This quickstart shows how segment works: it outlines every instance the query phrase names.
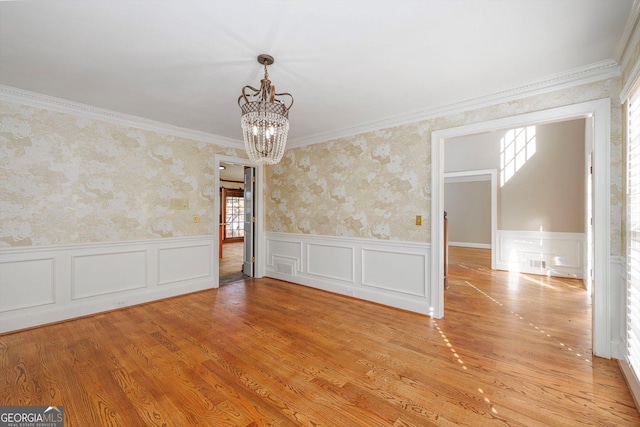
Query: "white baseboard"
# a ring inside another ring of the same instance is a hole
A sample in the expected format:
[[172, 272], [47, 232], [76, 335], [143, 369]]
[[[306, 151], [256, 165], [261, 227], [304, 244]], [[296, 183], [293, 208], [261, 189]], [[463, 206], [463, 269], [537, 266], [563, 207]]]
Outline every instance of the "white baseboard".
[[282, 233], [266, 233], [266, 275], [270, 277], [374, 302], [407, 310], [426, 314], [430, 312], [428, 279], [429, 275], [429, 245], [406, 242], [389, 241]]
[[626, 360], [619, 359], [618, 362], [621, 371], [631, 393], [633, 399], [637, 408], [640, 408], [640, 382], [638, 378], [635, 374], [633, 370]]
[[38, 247], [4, 248], [0, 249], [0, 325], [0, 333], [12, 331], [124, 307], [214, 287], [218, 266], [213, 261], [214, 236], [200, 236], [196, 237], [69, 245], [57, 245]]
[[491, 244], [464, 242], [450, 242], [452, 241], [448, 242], [449, 246], [460, 247], [474, 248], [483, 249], [491, 249]]

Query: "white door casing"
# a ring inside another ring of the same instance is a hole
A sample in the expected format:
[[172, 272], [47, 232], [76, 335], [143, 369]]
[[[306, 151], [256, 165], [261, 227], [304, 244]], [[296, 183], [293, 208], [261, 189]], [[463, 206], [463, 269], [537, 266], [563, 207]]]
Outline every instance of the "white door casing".
[[501, 129], [573, 119], [589, 117], [593, 118], [593, 138], [594, 142], [593, 155], [593, 179], [594, 263], [593, 306], [592, 310], [593, 354], [610, 359], [612, 352], [611, 333], [610, 234], [610, 170], [611, 102], [609, 98], [602, 99], [513, 116], [441, 130], [433, 131], [431, 135], [431, 177], [432, 181], [431, 218], [431, 268], [430, 293], [431, 315], [436, 318], [442, 318], [444, 314], [443, 260], [444, 256], [443, 241], [443, 217], [444, 203], [443, 199], [444, 147], [445, 139]]
[[[264, 196], [262, 193], [264, 186], [264, 166], [259, 164], [253, 164], [249, 159], [219, 154], [215, 154], [213, 163], [214, 171], [214, 189], [220, 189], [220, 174], [219, 167], [221, 163], [228, 163], [253, 167], [255, 172], [254, 211], [255, 220], [254, 247], [255, 264], [254, 265], [254, 277], [263, 277], [265, 273], [266, 255], [266, 247], [264, 229]], [[220, 197], [216, 196], [214, 202], [214, 233], [214, 272], [214, 287], [219, 287], [219, 250], [218, 245], [220, 220], [219, 216], [220, 208]]]

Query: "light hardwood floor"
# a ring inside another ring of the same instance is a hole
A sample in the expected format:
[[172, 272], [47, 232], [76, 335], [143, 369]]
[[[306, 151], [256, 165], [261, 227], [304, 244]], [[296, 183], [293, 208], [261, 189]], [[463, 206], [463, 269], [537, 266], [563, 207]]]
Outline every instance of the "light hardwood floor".
[[234, 274], [241, 273], [242, 271], [244, 242], [234, 242], [232, 243], [227, 243], [223, 244], [223, 252], [222, 250], [223, 257], [219, 261], [219, 273], [220, 277], [227, 276]]
[[66, 426], [257, 426], [261, 425], [346, 426], [584, 426], [639, 426], [640, 418], [615, 361], [591, 357], [589, 300], [579, 281], [495, 272], [488, 269], [488, 251], [452, 249], [450, 287], [446, 292], [446, 316], [439, 320], [275, 280], [251, 279], [211, 290], [49, 326], [0, 336], [0, 405], [64, 405]]

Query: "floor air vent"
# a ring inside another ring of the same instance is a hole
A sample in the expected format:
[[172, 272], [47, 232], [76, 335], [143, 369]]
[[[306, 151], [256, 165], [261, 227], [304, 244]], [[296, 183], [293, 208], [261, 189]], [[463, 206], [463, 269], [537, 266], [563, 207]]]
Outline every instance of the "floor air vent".
[[531, 268], [535, 268], [542, 269], [546, 268], [546, 262], [543, 260], [529, 260], [529, 267]]
[[277, 263], [276, 266], [276, 271], [279, 273], [288, 275], [292, 276], [293, 274], [293, 270], [292, 265], [283, 263]]

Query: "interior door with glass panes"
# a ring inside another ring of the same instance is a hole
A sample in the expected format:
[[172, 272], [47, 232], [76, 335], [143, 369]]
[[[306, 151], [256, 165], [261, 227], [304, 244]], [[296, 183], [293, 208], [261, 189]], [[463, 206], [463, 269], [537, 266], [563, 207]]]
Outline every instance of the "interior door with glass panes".
[[254, 233], [255, 218], [254, 214], [255, 176], [255, 169], [251, 167], [245, 167], [244, 172], [244, 244], [243, 271], [244, 274], [250, 277], [254, 277], [254, 267], [255, 263], [254, 246]]

